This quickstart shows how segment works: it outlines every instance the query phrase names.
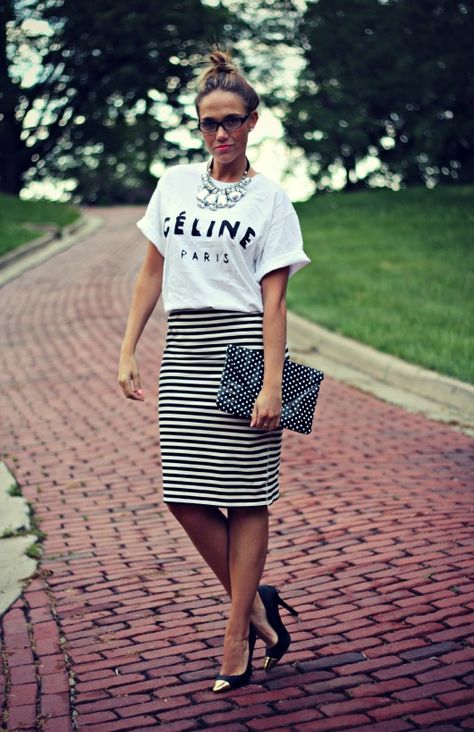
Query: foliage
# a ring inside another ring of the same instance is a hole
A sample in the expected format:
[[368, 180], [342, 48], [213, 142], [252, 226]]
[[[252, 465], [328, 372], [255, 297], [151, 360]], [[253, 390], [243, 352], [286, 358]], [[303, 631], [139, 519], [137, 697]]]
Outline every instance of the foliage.
[[[333, 166], [344, 166], [347, 186], [402, 180], [406, 183], [469, 182], [474, 181], [474, 158], [473, 154], [474, 122], [472, 114], [474, 98], [474, 3], [470, 0], [459, 2], [452, 0], [351, 0], [310, 0], [294, 37], [300, 37], [306, 65], [299, 79], [297, 97], [287, 110], [285, 126], [290, 142], [301, 146], [309, 158], [312, 175], [319, 189], [330, 189]], [[372, 172], [360, 165], [369, 155], [380, 160], [380, 169]]]
[[[155, 183], [156, 163], [169, 164], [201, 155], [202, 142], [195, 131], [193, 102], [195, 75], [212, 40], [231, 46], [249, 78], [278, 117], [284, 115], [287, 141], [304, 149], [318, 189], [331, 189], [335, 168], [345, 169], [346, 186], [472, 181], [474, 177], [474, 121], [470, 112], [474, 99], [474, 0], [308, 0], [302, 13], [303, 0], [172, 0], [168, 3], [126, 2], [122, 0], [5, 0], [0, 6], [2, 25], [0, 45], [0, 191], [17, 195], [27, 182], [60, 179], [74, 193], [73, 202], [108, 204], [147, 202]], [[290, 87], [296, 53], [305, 63], [298, 79], [296, 97]]]
[[[156, 161], [166, 164], [190, 159], [202, 146], [200, 136], [194, 135], [195, 123], [193, 103], [195, 75], [212, 40], [231, 47], [253, 84], [265, 79], [265, 85], [285, 93], [284, 68], [288, 52], [286, 38], [299, 12], [291, 0], [177, 0], [167, 3], [126, 2], [122, 0], [83, 0], [8, 0], [2, 5], [6, 32], [0, 54], [5, 73], [0, 85], [0, 95], [9, 105], [0, 127], [3, 154], [0, 190], [17, 195], [25, 182], [62, 178], [75, 193], [74, 201], [109, 203], [147, 201], [156, 181], [151, 171]], [[33, 67], [39, 69], [35, 79], [31, 79]]]
[[[12, 99], [9, 124], [13, 128], [13, 117], [25, 127], [23, 144], [16, 144], [21, 150], [21, 170], [16, 182], [16, 190], [7, 188], [2, 179], [2, 190], [17, 194], [26, 170], [33, 164], [35, 180], [52, 176], [65, 179], [77, 179], [76, 199], [91, 202], [101, 198], [102, 203], [146, 198], [153, 183], [150, 168], [158, 147], [165, 161], [177, 161], [182, 153], [179, 145], [167, 135], [186, 118], [181, 97], [193, 75], [194, 67], [201, 61], [208, 43], [217, 38], [226, 42], [231, 32], [237, 32], [238, 24], [222, 6], [210, 7], [197, 0], [175, 0], [169, 3], [150, 3], [140, 0], [131, 4], [125, 0], [42, 0], [35, 2], [25, 0], [10, 6], [9, 33], [17, 54], [28, 25], [24, 21], [33, 19], [47, 21], [43, 35], [30, 33], [29, 40], [41, 61], [39, 77], [27, 88], [21, 86], [22, 69], [11, 70], [8, 81]], [[28, 116], [34, 122], [28, 127]]]

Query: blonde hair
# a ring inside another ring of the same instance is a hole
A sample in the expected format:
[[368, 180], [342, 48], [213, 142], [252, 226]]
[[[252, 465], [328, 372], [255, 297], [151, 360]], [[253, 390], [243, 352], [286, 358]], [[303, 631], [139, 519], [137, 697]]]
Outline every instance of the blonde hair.
[[238, 94], [243, 100], [246, 106], [247, 113], [254, 111], [257, 107], [260, 101], [259, 97], [253, 88], [246, 80], [241, 73], [237, 65], [233, 62], [231, 54], [228, 49], [222, 50], [216, 42], [213, 46], [209, 55], [209, 62], [206, 68], [202, 71], [197, 80], [198, 92], [194, 100], [196, 111], [199, 117], [199, 105], [202, 99], [208, 94], [216, 90], [221, 90]]

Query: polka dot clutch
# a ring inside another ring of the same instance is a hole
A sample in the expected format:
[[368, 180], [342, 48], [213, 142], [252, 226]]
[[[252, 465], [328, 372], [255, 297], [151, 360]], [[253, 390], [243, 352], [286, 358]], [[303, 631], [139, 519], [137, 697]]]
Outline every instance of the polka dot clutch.
[[[255, 350], [233, 344], [229, 344], [227, 350], [223, 371], [216, 399], [217, 407], [225, 412], [250, 419], [255, 401], [262, 387], [264, 366], [263, 350]], [[323, 371], [297, 363], [286, 357], [284, 362], [282, 386], [282, 411], [279, 426], [308, 435], [311, 431], [320, 384], [324, 377]]]

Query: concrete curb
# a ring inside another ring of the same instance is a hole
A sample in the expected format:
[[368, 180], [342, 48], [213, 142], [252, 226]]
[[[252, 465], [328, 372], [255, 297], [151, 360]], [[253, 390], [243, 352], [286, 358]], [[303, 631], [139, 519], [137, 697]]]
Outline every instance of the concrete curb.
[[327, 330], [292, 312], [288, 312], [288, 328], [293, 346], [301, 354], [320, 354], [336, 362], [346, 365], [367, 375], [378, 381], [417, 395], [459, 411], [466, 415], [470, 420], [474, 420], [474, 386], [404, 361], [397, 357], [380, 352], [373, 348], [352, 339]]
[[103, 225], [105, 219], [95, 214], [82, 214], [79, 220], [61, 230], [53, 227], [52, 231], [9, 252], [0, 257], [0, 287], [29, 269], [40, 264], [47, 259], [75, 244], [81, 239], [93, 233]]
[[[71, 224], [62, 228], [55, 226], [47, 226], [38, 225], [36, 228], [45, 228], [49, 231], [41, 236], [5, 254], [0, 257], [0, 269], [5, 267], [34, 252], [43, 247], [50, 242], [60, 239], [65, 239], [84, 227], [86, 223], [86, 217], [81, 214], [80, 218]], [[28, 224], [26, 228], [35, 228], [33, 225]]]
[[35, 572], [37, 565], [37, 561], [27, 556], [26, 552], [37, 541], [37, 537], [31, 530], [31, 524], [29, 507], [23, 495], [11, 495], [10, 490], [16, 487], [16, 480], [5, 464], [0, 461], [0, 504], [2, 515], [0, 522], [0, 617], [23, 592], [25, 580], [29, 579]]

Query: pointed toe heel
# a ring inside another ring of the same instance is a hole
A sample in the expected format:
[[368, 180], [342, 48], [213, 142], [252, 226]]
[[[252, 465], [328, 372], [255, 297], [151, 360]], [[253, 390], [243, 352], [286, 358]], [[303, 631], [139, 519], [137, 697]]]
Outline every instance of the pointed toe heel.
[[279, 614], [279, 606], [283, 607], [294, 616], [298, 617], [298, 612], [281, 598], [276, 588], [268, 585], [259, 585], [258, 592], [266, 610], [268, 621], [277, 634], [278, 638], [277, 643], [270, 647], [266, 647], [266, 655], [264, 661], [264, 670], [269, 671], [279, 662], [290, 646], [291, 641], [291, 637], [284, 625]]
[[237, 689], [248, 684], [252, 675], [252, 660], [256, 637], [256, 632], [254, 626], [250, 624], [249, 635], [249, 656], [247, 666], [245, 670], [242, 674], [234, 675], [228, 675], [220, 674], [216, 677], [212, 691], [216, 693], [220, 693], [232, 690]]

